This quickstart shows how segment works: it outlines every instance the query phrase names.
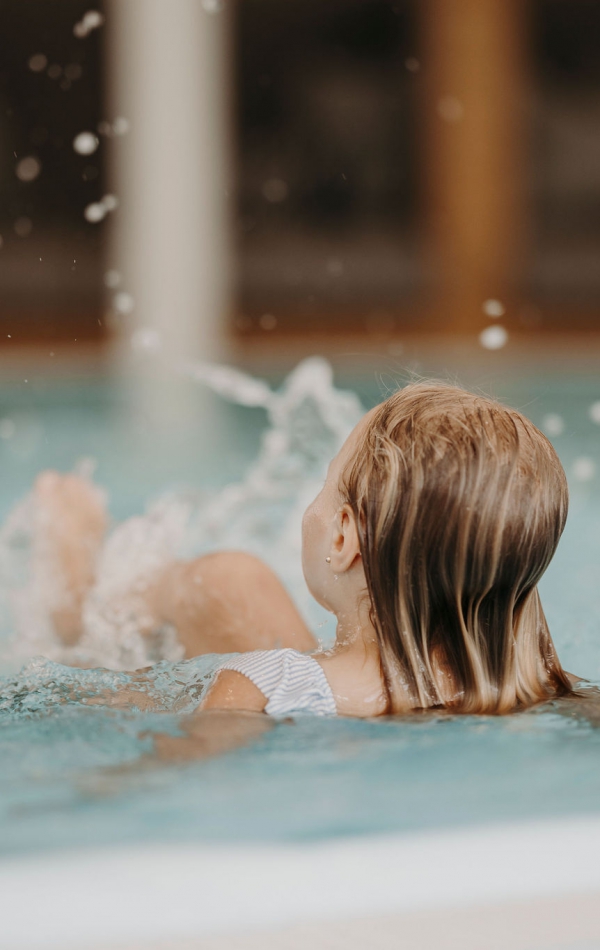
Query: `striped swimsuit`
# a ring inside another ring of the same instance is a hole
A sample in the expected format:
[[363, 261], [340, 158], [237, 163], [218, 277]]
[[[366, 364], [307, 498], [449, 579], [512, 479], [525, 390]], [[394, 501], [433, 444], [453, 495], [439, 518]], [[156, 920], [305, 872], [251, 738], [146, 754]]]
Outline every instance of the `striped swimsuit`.
[[335, 716], [337, 712], [334, 696], [321, 666], [311, 657], [290, 648], [276, 650], [256, 651], [231, 656], [220, 668], [239, 672], [253, 682], [268, 700], [264, 711], [272, 716], [281, 716], [296, 713], [307, 713], [320, 716]]

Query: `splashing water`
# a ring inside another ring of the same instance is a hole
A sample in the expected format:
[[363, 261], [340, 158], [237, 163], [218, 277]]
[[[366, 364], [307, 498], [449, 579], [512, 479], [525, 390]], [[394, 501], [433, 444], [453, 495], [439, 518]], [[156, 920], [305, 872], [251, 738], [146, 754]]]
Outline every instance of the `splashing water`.
[[159, 662], [144, 671], [131, 673], [110, 670], [103, 668], [79, 669], [63, 665], [39, 656], [30, 660], [14, 678], [0, 677], [0, 715], [4, 721], [8, 719], [28, 719], [40, 713], [46, 715], [52, 710], [66, 705], [83, 707], [102, 706], [117, 710], [136, 710], [146, 712], [169, 712], [181, 714], [193, 712], [221, 662], [220, 655], [206, 655], [192, 660], [179, 663]]
[[[193, 504], [185, 496], [170, 494], [159, 499], [143, 514], [118, 525], [107, 537], [98, 561], [96, 581], [83, 607], [84, 633], [77, 646], [65, 647], [55, 636], [50, 616], [61, 595], [60, 583], [47, 556], [36, 545], [36, 499], [31, 494], [15, 507], [0, 530], [0, 605], [14, 632], [7, 659], [14, 661], [40, 654], [52, 660], [79, 666], [100, 666], [115, 670], [136, 669], [161, 660], [176, 662], [184, 655], [174, 631], [167, 627], [151, 638], [141, 632], [144, 617], [139, 595], [149, 578], [177, 557], [191, 557], [210, 550], [235, 548], [249, 551], [270, 562], [291, 590], [314, 627], [315, 623], [300, 569], [301, 520], [304, 509], [320, 489], [328, 465], [364, 411], [356, 394], [335, 389], [331, 366], [322, 358], [310, 358], [299, 364], [276, 391], [265, 382], [225, 366], [197, 363], [186, 366], [183, 373], [239, 406], [264, 408], [268, 422], [257, 457], [240, 482], [228, 485]], [[53, 676], [44, 664], [31, 668], [31, 676]], [[80, 473], [91, 478], [89, 466]]]

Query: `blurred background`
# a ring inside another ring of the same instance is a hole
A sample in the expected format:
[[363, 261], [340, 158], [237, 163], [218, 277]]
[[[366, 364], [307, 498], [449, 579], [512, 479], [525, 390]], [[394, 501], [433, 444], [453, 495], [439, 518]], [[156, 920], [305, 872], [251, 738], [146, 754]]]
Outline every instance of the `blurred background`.
[[[43, 467], [92, 473], [106, 491], [115, 522], [150, 508], [150, 516], [130, 524], [132, 547], [108, 544], [101, 582], [90, 601], [110, 606], [113, 590], [150, 564], [221, 548], [242, 548], [264, 557], [282, 577], [320, 640], [333, 638], [333, 624], [308, 596], [300, 566], [300, 515], [321, 485], [326, 465], [362, 407], [342, 389], [354, 391], [366, 409], [414, 376], [437, 375], [502, 398], [529, 416], [553, 441], [569, 479], [571, 506], [565, 535], [539, 590], [564, 668], [600, 680], [600, 0], [104, 0], [0, 0], [0, 675], [34, 654], [65, 658], [50, 621], [42, 582], [22, 587], [36, 509], [18, 505]], [[9, 768], [0, 769], [0, 799], [11, 802], [0, 836], [17, 849], [170, 835], [224, 836], [335, 834], [462, 821], [596, 811], [600, 790], [596, 730], [564, 729], [550, 715], [547, 735], [501, 723], [437, 738], [420, 726], [410, 747], [367, 731], [331, 732], [332, 754], [306, 725], [306, 756], [269, 760], [264, 772], [223, 765], [168, 786], [141, 783], [125, 809], [103, 793], [82, 803], [82, 770], [121, 761], [121, 739], [106, 741], [95, 717], [65, 737], [59, 716], [28, 740], [15, 730]], [[122, 636], [117, 610], [110, 628], [92, 612], [93, 666], [145, 666], [160, 657], [162, 646], [136, 632]]]
[[106, 0], [90, 10], [85, 0], [1, 0], [0, 16], [0, 347], [7, 355], [26, 344], [48, 354], [66, 346], [85, 352], [114, 352], [114, 346], [160, 352], [169, 358], [251, 352], [255, 346], [340, 345], [345, 338], [392, 347], [412, 334], [478, 335], [488, 327], [483, 346], [500, 348], [507, 339], [598, 329], [600, 308], [600, 0], [254, 0]]

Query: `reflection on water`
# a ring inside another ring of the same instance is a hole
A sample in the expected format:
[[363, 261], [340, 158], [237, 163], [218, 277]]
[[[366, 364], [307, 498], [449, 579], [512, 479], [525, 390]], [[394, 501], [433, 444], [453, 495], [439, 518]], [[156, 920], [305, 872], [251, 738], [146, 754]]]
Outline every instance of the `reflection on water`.
[[467, 823], [536, 818], [595, 811], [600, 793], [600, 731], [580, 716], [561, 715], [557, 709], [500, 718], [429, 716], [371, 721], [299, 717], [294, 721], [268, 722], [273, 728], [261, 735], [235, 735], [244, 745], [222, 756], [211, 756], [227, 731], [215, 737], [212, 727], [184, 749], [179, 740], [189, 738], [184, 719], [171, 714], [63, 706], [37, 718], [1, 720], [0, 799], [3, 803], [0, 838], [6, 851], [139, 840], [303, 840], [333, 835], [415, 830]]

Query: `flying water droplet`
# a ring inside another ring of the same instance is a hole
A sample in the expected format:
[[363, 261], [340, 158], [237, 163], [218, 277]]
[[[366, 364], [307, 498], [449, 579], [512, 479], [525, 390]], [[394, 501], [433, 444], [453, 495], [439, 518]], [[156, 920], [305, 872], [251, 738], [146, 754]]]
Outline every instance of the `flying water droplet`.
[[560, 415], [553, 413], [548, 413], [542, 420], [541, 429], [549, 436], [558, 436], [563, 433], [565, 426], [564, 420]]
[[98, 147], [99, 143], [98, 137], [92, 132], [85, 131], [78, 134], [73, 141], [73, 147], [76, 152], [81, 155], [90, 155], [94, 153]]
[[464, 115], [464, 107], [461, 101], [456, 96], [443, 96], [438, 102], [437, 108], [438, 114], [442, 120], [450, 124], [456, 124], [461, 121]]
[[0, 421], [0, 438], [4, 440], [10, 439], [14, 436], [16, 429], [15, 423], [12, 419], [8, 418], [2, 418]]
[[272, 178], [264, 181], [262, 188], [262, 194], [267, 202], [275, 204], [285, 201], [288, 195], [288, 186], [286, 182], [278, 178]]
[[483, 304], [482, 308], [484, 313], [491, 319], [497, 319], [501, 317], [505, 314], [505, 307], [498, 299], [488, 299]]
[[84, 216], [87, 221], [91, 223], [97, 223], [103, 220], [106, 215], [107, 211], [103, 204], [99, 202], [95, 202], [86, 206], [84, 212]]
[[156, 329], [148, 327], [139, 327], [131, 334], [130, 341], [133, 351], [139, 354], [150, 354], [158, 352], [161, 346], [161, 338], [159, 333]]
[[574, 460], [572, 468], [573, 477], [578, 481], [584, 482], [592, 480], [595, 474], [596, 468], [595, 462], [590, 458], [586, 456], [580, 456]]
[[39, 53], [31, 56], [28, 62], [28, 66], [31, 71], [36, 72], [40, 72], [44, 71], [48, 63], [47, 57], [43, 54]]
[[41, 163], [35, 156], [27, 156], [19, 161], [15, 170], [16, 174], [20, 181], [27, 182], [34, 181], [39, 175], [41, 171]]
[[500, 349], [505, 346], [508, 340], [508, 334], [504, 327], [498, 325], [494, 325], [483, 330], [479, 335], [479, 341], [481, 346], [489, 350], [495, 350]]
[[31, 233], [33, 229], [33, 223], [29, 217], [25, 216], [21, 216], [14, 222], [14, 230], [17, 235], [22, 238], [28, 237]]
[[112, 302], [114, 310], [121, 315], [127, 315], [133, 312], [135, 304], [133, 296], [129, 293], [125, 291], [121, 291], [114, 295]]
[[116, 289], [120, 285], [122, 278], [120, 273], [115, 269], [109, 269], [104, 275], [104, 282], [105, 286], [111, 289]]
[[78, 38], [84, 38], [89, 35], [92, 31], [102, 26], [104, 22], [104, 16], [98, 10], [90, 10], [85, 13], [81, 20], [76, 23], [73, 29], [74, 35]]
[[115, 195], [107, 194], [101, 199], [101, 203], [104, 208], [106, 212], [111, 212], [117, 209], [119, 203], [118, 199]]
[[115, 136], [120, 136], [125, 135], [129, 130], [130, 125], [128, 119], [124, 117], [120, 116], [115, 119], [112, 124], [112, 130]]

